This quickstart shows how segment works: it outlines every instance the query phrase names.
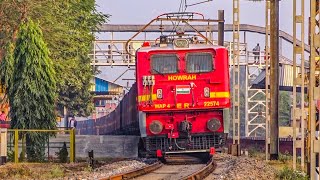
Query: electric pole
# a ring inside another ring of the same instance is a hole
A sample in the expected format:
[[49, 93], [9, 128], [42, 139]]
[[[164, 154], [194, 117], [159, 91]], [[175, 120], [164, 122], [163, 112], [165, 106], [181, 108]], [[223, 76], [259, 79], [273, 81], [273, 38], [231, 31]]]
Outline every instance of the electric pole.
[[277, 160], [279, 152], [279, 128], [278, 121], [279, 113], [278, 115], [279, 99], [279, 0], [271, 0], [270, 26], [270, 44], [271, 66], [271, 70], [270, 85], [270, 94], [271, 98], [270, 103], [271, 114], [270, 119], [270, 160]]

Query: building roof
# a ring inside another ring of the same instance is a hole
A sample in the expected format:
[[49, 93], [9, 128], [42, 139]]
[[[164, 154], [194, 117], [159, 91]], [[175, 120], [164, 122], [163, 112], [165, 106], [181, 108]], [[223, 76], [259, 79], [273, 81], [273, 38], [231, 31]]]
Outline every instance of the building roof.
[[117, 83], [111, 82], [106, 74], [99, 74], [94, 77], [105, 81], [111, 84], [121, 87], [123, 87], [123, 86]]

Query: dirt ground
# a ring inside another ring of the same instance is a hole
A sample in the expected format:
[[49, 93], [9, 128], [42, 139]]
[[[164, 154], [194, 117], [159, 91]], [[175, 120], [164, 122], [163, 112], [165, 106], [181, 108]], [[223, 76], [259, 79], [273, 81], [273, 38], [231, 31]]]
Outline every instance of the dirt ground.
[[105, 162], [100, 162], [94, 170], [85, 162], [65, 164], [53, 163], [17, 163], [19, 164], [10, 163], [0, 166], [0, 179], [13, 180], [30, 179], [45, 180], [49, 179], [62, 180], [86, 180], [97, 179], [110, 176], [116, 174], [122, 173], [137, 168], [147, 165], [146, 160], [133, 160], [115, 159], [104, 161]]
[[83, 170], [85, 169], [86, 165], [82, 163], [76, 164], [65, 164], [43, 163], [22, 163], [16, 164], [12, 163], [8, 163], [5, 165], [0, 166], [0, 179], [12, 180], [19, 179], [50, 179], [62, 177], [69, 173], [70, 172], [74, 171]]
[[216, 179], [217, 180], [245, 180], [243, 179], [250, 180], [272, 180], [276, 179], [276, 172], [277, 172], [274, 168], [264, 161], [244, 156], [237, 157], [229, 155], [230, 154], [218, 154], [220, 155], [215, 155], [214, 158], [217, 164], [217, 167], [215, 171], [206, 178], [206, 180]]
[[[105, 161], [101, 161], [94, 170], [85, 162], [65, 164], [51, 163], [20, 163], [18, 164], [10, 163], [0, 166], [0, 179], [12, 180], [29, 179], [35, 179], [40, 180], [44, 179], [67, 180], [87, 180], [105, 178], [116, 174], [120, 174], [152, 163], [155, 160], [138, 159], [134, 160], [118, 159], [112, 159]], [[261, 154], [249, 157], [246, 156], [236, 157], [224, 153], [218, 154], [214, 157], [218, 165], [216, 171], [205, 179], [236, 180], [248, 179], [253, 180], [269, 180], [278, 179], [276, 174], [286, 166], [291, 168], [292, 162], [290, 157], [281, 161], [269, 162], [264, 161], [263, 154]]]

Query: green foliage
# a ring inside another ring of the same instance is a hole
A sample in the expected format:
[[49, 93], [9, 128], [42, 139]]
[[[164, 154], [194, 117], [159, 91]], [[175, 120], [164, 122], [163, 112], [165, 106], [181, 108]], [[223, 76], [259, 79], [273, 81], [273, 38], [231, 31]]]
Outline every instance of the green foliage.
[[[58, 81], [56, 91], [58, 95], [57, 103], [57, 107], [61, 107], [66, 106], [71, 114], [75, 115], [84, 116], [90, 114], [93, 108], [92, 99], [90, 92], [91, 85], [90, 80], [93, 78], [94, 72], [91, 68], [88, 56], [91, 50], [94, 37], [93, 32], [97, 31], [98, 26], [105, 22], [108, 15], [104, 15], [96, 11], [95, 0], [72, 0], [68, 1], [60, 0], [53, 1], [49, 0], [44, 0], [40, 1], [36, 0], [21, 1], [11, 0], [3, 0], [0, 4], [0, 15], [4, 21], [0, 21], [0, 35], [6, 38], [0, 38], [0, 46], [9, 42], [15, 42], [15, 33], [22, 22], [27, 18], [34, 20], [35, 22], [39, 22], [46, 42], [50, 51], [50, 57], [54, 62], [54, 67]], [[0, 59], [2, 59], [2, 52], [0, 49]]]
[[50, 173], [49, 177], [52, 178], [60, 178], [64, 176], [64, 172], [62, 168], [58, 166], [54, 166], [50, 172]]
[[[94, 74], [90, 65], [90, 59], [88, 55], [92, 49], [92, 41], [94, 40], [94, 36], [93, 32], [97, 30], [97, 26], [105, 22], [105, 16], [97, 12], [95, 8], [95, 0], [85, 0], [81, 1], [77, 0], [65, 1], [59, 1], [55, 4], [49, 2], [47, 6], [51, 9], [48, 13], [46, 8], [41, 8], [44, 14], [39, 18], [45, 33], [50, 34], [46, 39], [51, 53], [51, 58], [55, 60], [55, 67], [59, 81], [57, 83], [58, 100], [57, 102], [59, 107], [66, 106], [71, 114], [81, 116], [86, 116], [90, 114], [93, 108], [92, 99], [92, 95], [90, 94], [91, 80]], [[53, 27], [52, 24], [56, 24]]]
[[24, 162], [25, 160], [25, 153], [22, 151], [21, 150], [19, 157], [19, 162]]
[[286, 167], [285, 168], [278, 172], [277, 174], [277, 178], [283, 180], [307, 180], [309, 179], [308, 176], [301, 172], [295, 171], [293, 169]]
[[59, 152], [56, 152], [56, 154], [58, 157], [61, 163], [66, 163], [68, 160], [68, 153], [65, 141], [62, 148], [61, 150], [60, 148]]
[[10, 81], [12, 78], [14, 66], [14, 59], [13, 55], [14, 51], [14, 46], [12, 43], [8, 43], [5, 48], [6, 53], [7, 52], [0, 64], [0, 83], [6, 87], [9, 87]]
[[290, 125], [291, 113], [291, 102], [289, 92], [280, 91], [279, 108], [279, 125], [282, 126], [288, 126]]
[[88, 172], [93, 172], [93, 168], [89, 165], [85, 167], [84, 167], [83, 171]]
[[7, 159], [9, 162], [13, 162], [14, 160], [14, 153], [16, 153], [12, 150], [11, 150], [7, 152]]
[[[14, 53], [13, 76], [9, 79], [8, 90], [9, 101], [10, 105], [11, 127], [15, 129], [53, 129], [56, 127], [55, 122], [55, 111], [54, 113], [56, 94], [55, 95], [56, 88], [55, 73], [51, 59], [49, 57], [49, 52], [45, 43], [44, 44], [43, 36], [38, 24], [34, 23], [31, 19], [21, 25], [17, 39]], [[29, 161], [44, 161], [44, 145], [46, 141], [47, 135], [39, 133], [26, 133], [27, 155]]]
[[279, 154], [279, 161], [282, 161], [280, 162], [285, 163], [292, 160], [292, 157], [289, 152], [286, 151], [284, 154], [282, 153]]

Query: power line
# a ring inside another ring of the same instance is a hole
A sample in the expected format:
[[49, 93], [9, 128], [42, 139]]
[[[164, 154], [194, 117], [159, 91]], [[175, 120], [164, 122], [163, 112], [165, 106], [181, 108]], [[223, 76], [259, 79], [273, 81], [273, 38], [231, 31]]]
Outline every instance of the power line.
[[188, 5], [186, 3], [185, 7], [187, 7], [185, 9], [190, 6], [193, 6], [205, 3], [206, 3], [214, 0], [205, 0], [207, 1], [203, 1], [196, 3]]

